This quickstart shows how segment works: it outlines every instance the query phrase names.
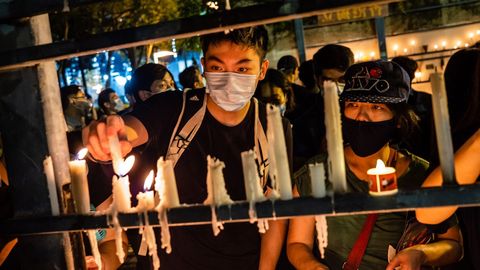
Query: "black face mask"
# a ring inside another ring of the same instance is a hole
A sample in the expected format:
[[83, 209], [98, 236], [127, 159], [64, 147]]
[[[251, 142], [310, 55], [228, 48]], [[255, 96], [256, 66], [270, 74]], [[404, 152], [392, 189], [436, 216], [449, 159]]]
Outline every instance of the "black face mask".
[[373, 154], [378, 151], [393, 138], [396, 130], [394, 119], [378, 122], [372, 122], [358, 121], [343, 117], [342, 127], [343, 131], [343, 135], [345, 142], [349, 144], [355, 154], [361, 157], [365, 157]]

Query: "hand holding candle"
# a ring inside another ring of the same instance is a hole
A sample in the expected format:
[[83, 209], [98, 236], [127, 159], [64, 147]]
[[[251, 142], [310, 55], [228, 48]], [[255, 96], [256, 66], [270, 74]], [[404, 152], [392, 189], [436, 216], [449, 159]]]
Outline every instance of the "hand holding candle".
[[376, 168], [369, 169], [367, 172], [369, 179], [370, 194], [376, 196], [391, 195], [397, 193], [398, 189], [397, 188], [397, 179], [396, 172], [395, 168], [391, 167], [386, 167], [382, 160], [378, 159], [377, 162]]

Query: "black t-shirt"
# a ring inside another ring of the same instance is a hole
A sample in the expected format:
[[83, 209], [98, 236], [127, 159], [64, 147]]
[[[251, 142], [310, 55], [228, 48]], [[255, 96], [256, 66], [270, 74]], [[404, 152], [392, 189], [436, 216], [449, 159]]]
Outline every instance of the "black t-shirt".
[[[224, 125], [217, 121], [207, 110], [200, 128], [176, 165], [175, 174], [180, 203], [185, 204], [203, 203], [207, 196], [206, 180], [207, 170], [207, 154], [217, 158], [225, 163], [224, 174], [227, 192], [234, 201], [246, 200], [241, 159], [241, 152], [253, 149], [254, 145], [254, 130], [255, 118], [253, 101], [244, 120], [236, 126], [230, 127]], [[260, 250], [260, 237], [256, 224], [245, 223], [228, 223], [224, 225], [224, 229], [216, 238], [213, 234], [211, 225], [171, 227], [171, 235], [172, 253], [167, 255], [162, 249], [160, 253], [161, 269], [225, 269], [234, 267], [236, 269], [254, 269], [258, 268]], [[149, 138], [155, 140], [156, 144], [150, 144], [148, 151], [155, 151], [160, 157], [166, 154], [169, 141], [181, 110], [182, 92], [167, 92], [152, 97], [143, 105], [130, 114], [142, 122], [149, 134]], [[192, 115], [201, 107], [204, 96], [204, 90], [192, 90], [187, 93], [187, 103], [184, 115]], [[291, 131], [288, 122], [284, 121], [286, 132], [287, 149], [291, 154]], [[261, 103], [259, 113], [264, 129], [266, 129], [265, 106]], [[179, 130], [184, 125], [180, 124]]]

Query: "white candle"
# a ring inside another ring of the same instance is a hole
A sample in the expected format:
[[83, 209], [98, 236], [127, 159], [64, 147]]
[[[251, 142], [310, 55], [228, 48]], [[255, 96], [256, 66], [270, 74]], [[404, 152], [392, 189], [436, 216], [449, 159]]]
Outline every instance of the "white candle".
[[343, 145], [343, 141], [341, 125], [340, 108], [336, 84], [330, 81], [324, 81], [324, 96], [325, 118], [326, 135], [327, 143], [329, 175], [335, 192], [343, 193], [347, 191], [347, 184], [345, 172], [345, 163]]
[[430, 77], [432, 88], [432, 106], [433, 110], [437, 143], [440, 162], [444, 182], [453, 183], [455, 179], [453, 147], [451, 136], [451, 132], [448, 109], [446, 92], [443, 75], [440, 73], [433, 73]]
[[153, 170], [151, 170], [146, 179], [144, 183], [144, 192], [139, 192], [136, 197], [138, 201], [138, 203], [137, 208], [138, 212], [150, 210], [154, 209], [154, 194], [152, 190], [150, 190], [153, 182], [154, 174]]
[[101, 256], [98, 247], [97, 239], [96, 238], [96, 234], [95, 230], [88, 230], [87, 232], [88, 238], [90, 243], [93, 256], [98, 267], [98, 270], [100, 270], [102, 269], [102, 265]]
[[377, 159], [376, 167], [368, 170], [367, 174], [369, 178], [369, 189], [371, 190], [368, 192], [372, 195], [378, 196], [395, 194], [398, 191], [397, 186], [396, 169], [392, 167], [386, 167], [384, 163], [381, 159]]
[[232, 204], [233, 202], [230, 197], [227, 191], [225, 186], [225, 182], [223, 172], [225, 167], [225, 163], [213, 157], [207, 156], [207, 163], [208, 167], [207, 178], [207, 188], [208, 194], [207, 198], [203, 203], [209, 205], [214, 205], [219, 206], [227, 204]]
[[117, 134], [110, 136], [109, 135], [108, 139], [111, 157], [112, 157], [112, 164], [115, 174], [119, 175], [123, 175], [120, 173], [123, 162], [123, 160], [121, 152], [121, 147]]
[[87, 176], [87, 170], [86, 161], [82, 159], [84, 158], [87, 152], [87, 148], [83, 148], [77, 155], [77, 160], [69, 161], [69, 167], [71, 179], [72, 196], [75, 204], [76, 212], [81, 214], [85, 214], [90, 212], [90, 203], [89, 190]]
[[163, 157], [160, 157], [157, 162], [157, 174], [155, 188], [159, 194], [161, 199], [160, 203], [166, 208], [171, 208], [180, 206], [176, 182], [173, 168], [171, 160], [164, 160]]
[[324, 164], [322, 163], [316, 163], [314, 164], [310, 164], [308, 165], [309, 169], [311, 182], [312, 196], [316, 198], [322, 198], [326, 196], [325, 179], [325, 175]]
[[57, 217], [60, 213], [58, 201], [57, 192], [54, 174], [53, 165], [52, 160], [50, 156], [47, 156], [43, 162], [44, 170], [45, 175], [46, 175], [48, 191], [49, 191], [49, 195], [51, 207], [52, 215]]
[[287, 200], [292, 199], [292, 189], [290, 173], [285, 141], [284, 132], [279, 107], [271, 105], [267, 106], [267, 137], [269, 144], [269, 156], [271, 169], [270, 170], [270, 175], [273, 182], [277, 182], [273, 185], [275, 190], [279, 192], [281, 200]]
[[255, 203], [266, 200], [260, 185], [260, 180], [255, 159], [255, 154], [253, 150], [249, 150], [241, 153], [243, 173], [244, 175], [244, 181], [246, 194], [246, 198], [249, 203], [249, 211], [250, 223], [252, 223], [256, 220], [256, 216]]
[[223, 225], [221, 221], [218, 221], [215, 206], [218, 206], [226, 204], [232, 204], [233, 202], [228, 194], [225, 185], [225, 183], [222, 169], [225, 168], [225, 163], [221, 161], [208, 155], [207, 158], [207, 164], [208, 168], [207, 177], [206, 181], [208, 194], [207, 198], [203, 203], [207, 205], [211, 205], [212, 225], [213, 232], [216, 237], [223, 229]]
[[131, 209], [131, 202], [130, 198], [131, 198], [129, 178], [127, 175], [134, 163], [135, 157], [131, 155], [123, 162], [119, 168], [120, 178], [114, 175], [112, 181], [113, 190], [112, 191], [114, 204], [117, 211], [122, 212], [129, 212]]

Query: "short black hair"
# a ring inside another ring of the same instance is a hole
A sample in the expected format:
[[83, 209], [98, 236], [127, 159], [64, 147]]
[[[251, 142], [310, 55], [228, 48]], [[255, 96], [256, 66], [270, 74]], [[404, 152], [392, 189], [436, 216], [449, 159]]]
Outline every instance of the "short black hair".
[[[135, 70], [130, 81], [128, 85], [125, 89], [125, 93], [131, 96], [133, 96], [136, 102], [141, 103], [142, 101], [139, 96], [138, 92], [142, 90], [151, 91], [152, 83], [156, 80], [160, 80], [165, 77], [166, 73], [170, 74], [172, 78], [174, 78], [170, 71], [163, 65], [159, 64], [151, 63], [143, 65]], [[176, 84], [174, 88], [177, 88]]]
[[200, 72], [200, 70], [195, 66], [191, 66], [189, 67], [188, 67], [183, 71], [179, 74], [179, 80], [184, 89], [187, 88], [193, 89], [194, 87], [194, 83], [197, 82], [198, 82], [197, 77], [197, 76]]
[[345, 71], [348, 67], [354, 63], [354, 57], [353, 53], [350, 48], [341, 45], [333, 44], [328, 44], [321, 48], [315, 53], [313, 57], [314, 71], [317, 77], [322, 74], [323, 69], [336, 69], [341, 71]]
[[303, 83], [305, 87], [309, 88], [313, 88], [316, 84], [314, 72], [313, 60], [307, 60], [300, 65], [299, 70], [299, 78], [302, 83]]
[[299, 65], [297, 60], [294, 56], [290, 55], [285, 55], [280, 58], [277, 64], [277, 69], [285, 74], [292, 74]]
[[62, 107], [64, 111], [68, 106], [69, 104], [69, 97], [72, 95], [76, 95], [77, 93], [82, 91], [81, 87], [78, 85], [70, 85], [68, 86], [63, 87], [59, 90], [61, 90], [61, 97]]
[[221, 32], [206, 35], [201, 37], [202, 51], [205, 56], [208, 50], [210, 45], [215, 45], [221, 42], [225, 41], [229, 41], [239, 45], [254, 49], [260, 57], [260, 61], [264, 59], [266, 55], [268, 47], [268, 33], [264, 26], [254, 26], [245, 28], [237, 29], [227, 32], [229, 33]]
[[98, 99], [97, 101], [100, 108], [105, 112], [106, 112], [106, 109], [104, 103], [109, 103], [110, 101], [110, 94], [115, 93], [117, 93], [111, 88], [106, 88], [99, 94]]
[[396, 63], [402, 67], [407, 73], [410, 77], [410, 81], [412, 81], [413, 80], [415, 76], [415, 72], [418, 68], [418, 65], [416, 61], [408, 57], [404, 56], [399, 56], [398, 57], [394, 57], [391, 61]]

